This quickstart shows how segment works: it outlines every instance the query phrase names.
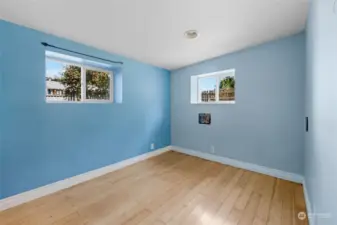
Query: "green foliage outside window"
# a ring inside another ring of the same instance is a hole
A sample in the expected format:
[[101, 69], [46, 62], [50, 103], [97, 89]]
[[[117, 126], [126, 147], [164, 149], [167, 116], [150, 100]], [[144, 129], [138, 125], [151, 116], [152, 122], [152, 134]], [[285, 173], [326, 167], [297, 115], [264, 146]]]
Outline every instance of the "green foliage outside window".
[[[110, 77], [108, 73], [91, 70], [86, 70], [86, 99], [90, 99], [109, 100], [110, 81]], [[81, 101], [81, 68], [73, 65], [69, 65], [64, 67], [64, 72], [61, 73], [61, 77], [59, 80], [65, 87], [65, 96], [68, 100], [75, 101]]]
[[220, 81], [220, 89], [224, 89], [235, 88], [235, 78], [230, 76], [227, 76], [226, 78]]

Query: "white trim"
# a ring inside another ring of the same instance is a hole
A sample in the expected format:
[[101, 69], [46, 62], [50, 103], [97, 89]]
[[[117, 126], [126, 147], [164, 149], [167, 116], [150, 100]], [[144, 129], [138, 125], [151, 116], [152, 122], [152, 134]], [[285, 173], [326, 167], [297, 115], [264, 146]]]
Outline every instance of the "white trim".
[[85, 101], [86, 99], [86, 67], [85, 69], [83, 65], [79, 68], [81, 68], [81, 102]]
[[312, 216], [309, 216], [314, 214], [310, 200], [307, 187], [305, 180], [304, 179], [303, 186], [304, 194], [306, 206], [308, 216], [309, 224], [310, 225], [315, 225], [315, 221], [313, 220], [316, 219]]
[[[298, 183], [303, 183], [305, 197], [308, 214], [312, 213], [311, 206], [303, 176], [270, 168], [236, 160], [224, 157], [201, 152], [176, 146], [168, 146], [163, 148], [128, 159], [117, 163], [69, 178], [35, 189], [13, 196], [0, 200], [0, 211], [8, 209], [33, 200], [56, 192], [95, 178], [117, 170], [136, 163], [161, 154], [171, 150], [194, 156], [208, 160], [213, 161], [232, 166], [263, 174]], [[310, 217], [310, 225], [315, 225]]]
[[215, 98], [216, 102], [219, 102], [220, 85], [219, 86], [220, 78], [219, 80], [220, 75], [216, 76], [216, 85], [215, 94], [216, 100]]
[[[113, 103], [113, 95], [114, 91], [113, 80], [114, 74], [112, 70], [104, 69], [97, 67], [84, 64], [86, 63], [69, 62], [65, 59], [57, 58], [52, 57], [47, 55], [48, 50], [46, 53], [46, 60], [54, 61], [69, 65], [73, 65], [81, 68], [81, 100], [79, 101], [56, 100], [48, 100], [47, 97], [48, 89], [46, 85], [46, 91], [45, 102], [53, 104], [58, 103], [81, 103], [79, 104], [88, 103]], [[109, 100], [89, 99], [87, 99], [86, 92], [86, 71], [88, 70], [102, 72], [107, 73], [109, 77]], [[73, 57], [68, 55], [64, 55], [64, 57]], [[48, 62], [46, 61], [45, 65]], [[47, 71], [47, 68], [44, 69]], [[59, 53], [54, 53], [57, 54]]]
[[230, 73], [234, 73], [234, 75], [236, 70], [234, 69], [228, 69], [226, 70], [218, 71], [209, 73], [201, 74], [193, 75], [191, 76], [202, 77], [217, 76], [221, 75], [222, 74]]
[[166, 146], [168, 147], [163, 148], [134, 157], [111, 165], [94, 170], [72, 177], [53, 183], [13, 196], [0, 200], [0, 211], [8, 209], [19, 205], [36, 199], [56, 192], [70, 187], [84, 182], [98, 177], [136, 163], [147, 159], [161, 154], [166, 152], [170, 150], [170, 146]]
[[85, 64], [86, 65], [91, 65], [92, 68], [100, 68], [105, 71], [101, 71], [104, 72], [106, 71], [104, 70], [110, 70], [111, 67], [112, 69], [112, 65], [107, 63], [103, 63], [100, 59], [94, 59], [96, 60], [90, 59], [87, 58], [89, 57], [83, 57], [81, 54], [81, 57], [77, 56], [72, 55], [74, 54], [65, 53], [61, 53], [57, 51], [53, 51], [47, 50], [45, 52], [45, 57], [50, 60], [57, 61], [63, 63], [76, 65], [80, 67]]
[[97, 100], [91, 99], [93, 100], [88, 99], [90, 100], [82, 101], [68, 101], [60, 100], [62, 101], [52, 100], [46, 100], [46, 103], [51, 104], [102, 104], [113, 103], [113, 101], [111, 100]]
[[[192, 90], [196, 88], [191, 86], [191, 105], [192, 104], [235, 104], [235, 100], [231, 101], [220, 101], [219, 99], [220, 87], [219, 83], [221, 79], [221, 77], [223, 77], [228, 74], [233, 74], [234, 79], [236, 76], [235, 69], [227, 69], [229, 70], [224, 70], [215, 72], [191, 76], [191, 80], [195, 78], [197, 82], [196, 89], [196, 93]], [[203, 102], [199, 83], [201, 78], [209, 78], [207, 77], [212, 77], [216, 79], [215, 92], [215, 101], [207, 102]], [[197, 98], [196, 98], [192, 96], [193, 94], [197, 94]], [[198, 101], [194, 102], [192, 99], [196, 99]], [[191, 85], [193, 85], [192, 83], [191, 81]]]
[[184, 148], [176, 146], [171, 146], [172, 150], [201, 158], [208, 160], [217, 162], [239, 168], [259, 173], [267, 175], [286, 180], [302, 184], [304, 180], [303, 176], [298, 174], [283, 171], [258, 165], [251, 163], [244, 162], [233, 159], [215, 155], [198, 151]]
[[207, 102], [191, 103], [192, 104], [205, 105], [203, 104], [208, 105], [214, 105], [229, 104], [234, 104], [236, 103], [235, 99], [234, 101], [223, 101], [219, 102], [221, 101], [217, 102], [216, 101], [212, 102]]
[[115, 75], [113, 71], [110, 71], [109, 74], [110, 81], [110, 85], [109, 90], [110, 88], [109, 98], [110, 102], [114, 102], [114, 94], [115, 90], [114, 83], [114, 75]]

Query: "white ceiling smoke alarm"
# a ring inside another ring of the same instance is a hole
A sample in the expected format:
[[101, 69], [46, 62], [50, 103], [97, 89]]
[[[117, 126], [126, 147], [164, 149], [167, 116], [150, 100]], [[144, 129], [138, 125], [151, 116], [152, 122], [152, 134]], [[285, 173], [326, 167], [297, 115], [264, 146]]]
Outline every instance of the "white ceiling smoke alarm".
[[198, 37], [199, 35], [198, 31], [196, 30], [189, 30], [185, 32], [185, 37], [188, 39], [194, 39]]

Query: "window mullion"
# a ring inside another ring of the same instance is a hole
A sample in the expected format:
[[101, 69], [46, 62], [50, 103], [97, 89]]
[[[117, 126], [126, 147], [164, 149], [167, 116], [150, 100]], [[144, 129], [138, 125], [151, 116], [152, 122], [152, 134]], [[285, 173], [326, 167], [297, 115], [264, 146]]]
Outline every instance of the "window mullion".
[[220, 80], [218, 75], [217, 77], [216, 75], [216, 94], [215, 92], [216, 96], [216, 102], [219, 102], [219, 94], [220, 92], [219, 87], [220, 89], [219, 80]]
[[108, 100], [113, 101], [114, 97], [114, 90], [113, 88], [114, 86], [113, 73], [109, 73], [110, 81], [109, 93], [110, 99]]
[[81, 96], [82, 96], [81, 100], [82, 102], [86, 100], [86, 69], [83, 65], [81, 68]]
[[199, 76], [197, 79], [197, 103], [200, 103], [202, 101], [201, 97], [201, 93], [199, 89]]

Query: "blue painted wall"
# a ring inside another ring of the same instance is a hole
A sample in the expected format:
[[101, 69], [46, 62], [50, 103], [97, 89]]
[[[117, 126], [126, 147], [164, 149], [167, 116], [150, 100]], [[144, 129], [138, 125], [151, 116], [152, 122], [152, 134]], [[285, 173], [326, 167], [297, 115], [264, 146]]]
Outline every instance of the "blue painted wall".
[[310, 131], [306, 134], [305, 171], [306, 185], [313, 212], [316, 213], [313, 220], [316, 220], [316, 225], [337, 225], [337, 176], [336, 178], [337, 165], [336, 161], [337, 157], [337, 90], [336, 86], [337, 82], [337, 15], [332, 12], [333, 0], [312, 0], [307, 27], [307, 54], [306, 105], [306, 113], [310, 119]]
[[[2, 164], [3, 159], [2, 154], [2, 143], [3, 117], [2, 108], [3, 110], [3, 105], [2, 80], [3, 73], [2, 72], [3, 65], [2, 60], [2, 52], [4, 41], [4, 35], [0, 35], [0, 200], [2, 197], [2, 188], [3, 184], [2, 173], [2, 168], [3, 162]], [[4, 24], [3, 21], [0, 20], [0, 34], [3, 29]]]
[[[1, 159], [3, 172], [1, 181], [2, 187], [2, 197], [6, 197], [69, 177], [114, 163], [150, 151], [150, 143], [156, 143], [156, 149], [170, 145], [170, 72], [166, 70], [102, 51], [80, 44], [2, 21], [1, 30], [1, 57], [3, 68], [3, 87], [2, 91], [4, 111], [3, 117], [6, 123], [0, 125], [7, 132], [3, 133], [1, 145], [2, 153]], [[123, 104], [45, 104], [45, 68], [44, 47], [39, 43], [43, 41], [81, 52], [112, 60], [120, 60], [125, 63], [122, 70], [123, 78]]]
[[[299, 174], [303, 174], [304, 134], [304, 102], [305, 52], [305, 35], [302, 33], [297, 35], [265, 44], [238, 52], [213, 59], [172, 72], [171, 79], [171, 133], [173, 145], [210, 153], [211, 145], [215, 147], [215, 154], [239, 160]], [[190, 104], [190, 76], [222, 70], [236, 68], [236, 105], [200, 105]], [[198, 124], [198, 114], [206, 112], [212, 113], [212, 125], [208, 126]]]

